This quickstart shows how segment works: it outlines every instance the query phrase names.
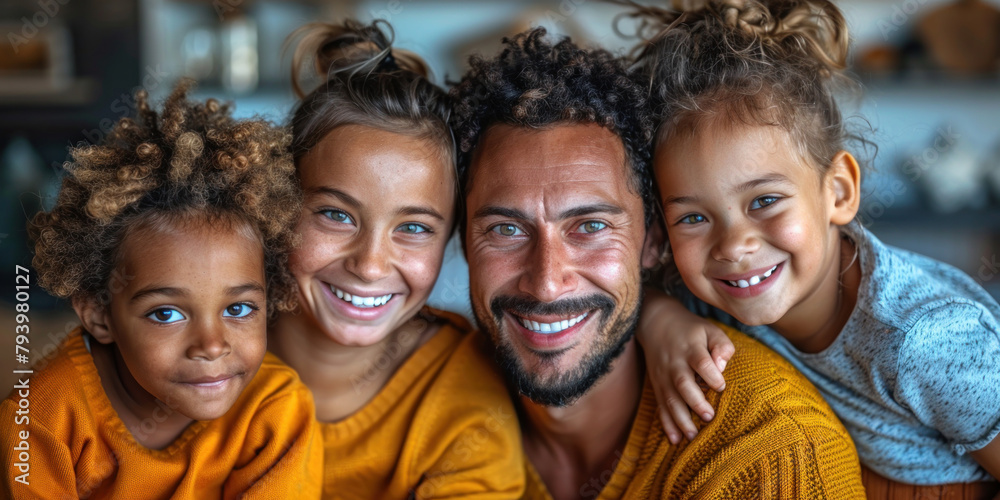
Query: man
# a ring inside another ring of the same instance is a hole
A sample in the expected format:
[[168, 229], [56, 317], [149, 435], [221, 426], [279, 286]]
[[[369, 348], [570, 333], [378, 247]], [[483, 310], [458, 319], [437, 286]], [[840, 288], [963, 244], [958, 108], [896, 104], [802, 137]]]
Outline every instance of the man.
[[470, 294], [476, 320], [491, 339], [510, 384], [518, 393], [530, 498], [863, 498], [859, 466], [851, 439], [813, 387], [777, 355], [739, 333], [729, 331], [737, 353], [728, 364], [726, 392], [709, 396], [717, 415], [692, 441], [670, 446], [656, 418], [656, 400], [645, 374], [641, 349], [633, 338], [642, 299], [642, 270], [655, 266], [661, 238], [654, 226], [655, 200], [647, 167], [653, 126], [643, 87], [630, 77], [622, 62], [603, 50], [583, 50], [566, 39], [552, 46], [539, 28], [506, 40], [503, 52], [493, 59], [472, 58], [472, 68], [456, 88], [455, 134], [460, 148], [459, 174], [467, 208], [461, 231], [470, 270]]

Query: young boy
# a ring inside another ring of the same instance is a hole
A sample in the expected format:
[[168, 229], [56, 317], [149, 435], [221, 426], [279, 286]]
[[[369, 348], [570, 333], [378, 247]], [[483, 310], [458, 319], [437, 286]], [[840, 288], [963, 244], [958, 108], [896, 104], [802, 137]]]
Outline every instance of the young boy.
[[5, 464], [14, 464], [17, 443], [25, 439], [31, 448], [29, 473], [23, 477], [8, 471], [3, 482], [4, 498], [282, 498], [318, 498], [322, 467], [322, 439], [316, 432], [312, 396], [293, 370], [265, 351], [268, 313], [292, 307], [292, 293], [285, 269], [300, 199], [285, 131], [260, 120], [233, 120], [229, 108], [211, 99], [203, 104], [186, 101], [187, 81], [175, 89], [159, 113], [149, 109], [145, 93], [138, 94], [139, 116], [122, 119], [101, 145], [76, 147], [55, 208], [34, 218], [30, 229], [36, 244], [34, 262], [39, 284], [57, 296], [70, 299], [82, 323], [31, 381], [31, 412], [21, 425], [14, 425], [18, 401], [16, 392], [0, 404], [0, 419], [8, 423], [0, 434]]

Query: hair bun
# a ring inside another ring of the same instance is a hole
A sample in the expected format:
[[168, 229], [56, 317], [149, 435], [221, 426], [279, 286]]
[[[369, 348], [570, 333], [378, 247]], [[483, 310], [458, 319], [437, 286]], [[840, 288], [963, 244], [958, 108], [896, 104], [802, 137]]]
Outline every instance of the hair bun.
[[300, 98], [307, 94], [302, 88], [302, 76], [303, 62], [311, 58], [316, 75], [324, 82], [343, 74], [353, 74], [357, 72], [371, 72], [389, 73], [399, 71], [411, 72], [425, 78], [430, 76], [429, 67], [420, 57], [409, 51], [393, 48], [394, 32], [390, 24], [383, 20], [376, 20], [366, 25], [351, 18], [340, 24], [317, 22], [307, 24], [295, 30], [286, 41], [286, 45], [298, 39], [293, 58], [292, 71], [292, 86]]

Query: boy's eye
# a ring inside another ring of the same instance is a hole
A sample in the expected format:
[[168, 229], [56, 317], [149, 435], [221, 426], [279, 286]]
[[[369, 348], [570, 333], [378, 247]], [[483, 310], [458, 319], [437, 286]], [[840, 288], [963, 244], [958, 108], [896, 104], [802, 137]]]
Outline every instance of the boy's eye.
[[160, 308], [148, 314], [146, 317], [156, 322], [167, 324], [176, 322], [185, 319], [185, 318], [180, 312], [175, 309], [169, 308]]
[[598, 221], [589, 221], [584, 223], [579, 226], [579, 232], [588, 233], [595, 233], [607, 227], [605, 223]]
[[773, 204], [780, 199], [776, 196], [767, 195], [759, 197], [753, 200], [750, 207], [751, 210], [759, 209]]
[[351, 224], [354, 223], [350, 216], [346, 213], [342, 211], [338, 210], [324, 210], [319, 213], [336, 222]]
[[399, 227], [399, 231], [410, 234], [416, 234], [420, 233], [429, 232], [429, 228], [420, 224], [412, 223], [407, 223]]
[[705, 217], [699, 214], [690, 214], [681, 218], [678, 222], [682, 224], [695, 224], [706, 221]]
[[525, 234], [516, 225], [508, 224], [499, 224], [490, 228], [494, 232], [503, 236], [511, 237], [514, 236], [519, 236]]
[[251, 314], [251, 313], [257, 309], [248, 304], [242, 303], [236, 303], [238, 304], [233, 304], [227, 307], [223, 316], [240, 318], [245, 317]]

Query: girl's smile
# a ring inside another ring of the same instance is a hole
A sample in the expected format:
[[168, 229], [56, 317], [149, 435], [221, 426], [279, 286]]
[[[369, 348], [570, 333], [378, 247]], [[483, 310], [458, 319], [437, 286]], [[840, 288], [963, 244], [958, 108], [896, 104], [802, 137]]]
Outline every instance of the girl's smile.
[[810, 337], [835, 314], [839, 304], [840, 239], [838, 225], [849, 223], [854, 214], [843, 196], [851, 190], [853, 159], [845, 153], [838, 155], [826, 171], [808, 161], [787, 131], [777, 126], [739, 126], [718, 119], [704, 122], [696, 129], [681, 129], [664, 139], [655, 150], [654, 170], [662, 198], [669, 240], [675, 263], [686, 286], [702, 300], [729, 313], [746, 325], [770, 325], [784, 334]]
[[453, 223], [454, 179], [449, 161], [431, 141], [357, 125], [336, 127], [301, 160], [300, 175], [304, 196], [304, 209], [298, 227], [303, 242], [291, 256], [290, 267], [298, 283], [305, 315], [330, 339], [345, 346], [370, 346], [385, 340], [391, 333], [414, 317], [426, 301], [437, 278]]

